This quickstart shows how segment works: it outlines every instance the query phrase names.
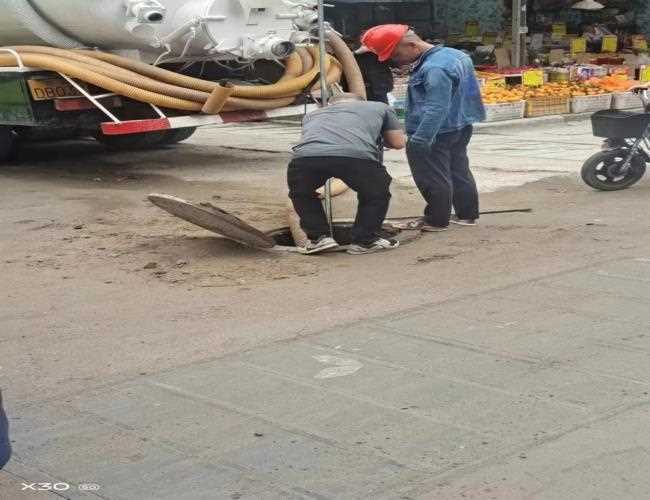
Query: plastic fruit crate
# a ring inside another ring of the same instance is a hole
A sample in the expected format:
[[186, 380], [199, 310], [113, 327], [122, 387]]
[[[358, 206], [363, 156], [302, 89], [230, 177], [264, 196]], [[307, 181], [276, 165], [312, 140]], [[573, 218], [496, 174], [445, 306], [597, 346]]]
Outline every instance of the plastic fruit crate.
[[492, 122], [519, 119], [524, 118], [526, 102], [522, 100], [520, 101], [508, 103], [488, 104], [485, 105], [486, 117], [486, 122]]
[[622, 92], [618, 93], [614, 93], [612, 100], [612, 105], [611, 109], [617, 110], [632, 109], [642, 108], [643, 106], [642, 102], [639, 96], [633, 92]]
[[552, 97], [544, 97], [530, 98], [526, 100], [526, 104], [525, 117], [536, 117], [552, 115], [569, 114], [571, 111], [571, 105], [570, 98], [566, 97]]
[[572, 113], [585, 113], [594, 112], [611, 109], [612, 101], [612, 94], [600, 94], [602, 95], [581, 96], [573, 97], [571, 101], [571, 109]]

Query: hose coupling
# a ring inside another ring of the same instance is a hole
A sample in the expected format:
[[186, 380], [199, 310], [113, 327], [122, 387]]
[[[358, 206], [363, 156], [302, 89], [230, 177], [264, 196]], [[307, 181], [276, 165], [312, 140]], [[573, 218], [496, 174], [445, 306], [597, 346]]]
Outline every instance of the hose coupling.
[[284, 59], [290, 56], [296, 49], [296, 44], [292, 41], [284, 39], [274, 35], [268, 35], [264, 37], [253, 41], [246, 48], [246, 53], [245, 57], [251, 59]]
[[165, 19], [167, 11], [166, 7], [156, 0], [125, 0], [125, 4], [127, 9], [127, 17], [134, 18], [133, 20], [142, 24], [155, 24], [162, 23]]

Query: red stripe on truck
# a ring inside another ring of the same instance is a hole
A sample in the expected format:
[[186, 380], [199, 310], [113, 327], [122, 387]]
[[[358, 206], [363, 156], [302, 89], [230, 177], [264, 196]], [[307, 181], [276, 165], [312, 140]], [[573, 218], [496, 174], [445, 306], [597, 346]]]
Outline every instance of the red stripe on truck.
[[116, 123], [109, 122], [103, 123], [101, 125], [102, 132], [106, 135], [122, 135], [140, 133], [164, 130], [167, 130], [171, 128], [170, 121], [166, 118], [161, 118], [159, 119], [133, 120]]
[[[54, 102], [56, 110], [61, 112], [74, 111], [82, 111], [96, 109], [95, 105], [89, 100], [84, 97], [76, 98], [56, 99]], [[122, 103], [119, 97], [115, 96], [110, 101], [102, 103], [108, 108], [121, 107]]]

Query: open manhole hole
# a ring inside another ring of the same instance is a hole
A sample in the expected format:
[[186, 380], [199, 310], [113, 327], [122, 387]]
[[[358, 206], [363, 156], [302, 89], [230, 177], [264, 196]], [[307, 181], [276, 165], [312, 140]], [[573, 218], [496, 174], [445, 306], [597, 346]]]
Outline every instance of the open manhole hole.
[[[151, 194], [148, 198], [153, 204], [177, 217], [233, 240], [248, 246], [260, 249], [276, 251], [296, 251], [296, 244], [289, 227], [285, 227], [266, 232], [261, 231], [235, 216], [223, 210], [208, 203], [202, 203], [196, 204], [173, 196], [161, 194]], [[353, 223], [349, 221], [335, 221], [333, 227], [335, 240], [341, 245], [340, 250], [344, 250], [353, 241], [351, 236]], [[389, 238], [394, 238], [405, 244], [416, 239], [422, 234], [418, 231], [402, 231], [385, 224], [378, 236]]]
[[[407, 243], [416, 239], [422, 234], [418, 231], [402, 231], [385, 224], [379, 234], [380, 237], [397, 239], [402, 244]], [[276, 246], [284, 248], [295, 248], [296, 244], [289, 227], [285, 227], [267, 232], [266, 235], [272, 238]], [[353, 224], [348, 222], [335, 222], [333, 226], [334, 234], [334, 238], [342, 247], [346, 247], [352, 243], [352, 230]]]

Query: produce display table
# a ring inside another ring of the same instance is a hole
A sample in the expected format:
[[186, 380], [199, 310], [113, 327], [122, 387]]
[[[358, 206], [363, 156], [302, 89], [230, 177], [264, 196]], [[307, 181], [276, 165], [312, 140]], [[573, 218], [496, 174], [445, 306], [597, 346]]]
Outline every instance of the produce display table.
[[[555, 115], [591, 113], [608, 109], [632, 109], [641, 107], [640, 98], [628, 90], [639, 82], [630, 78], [635, 73], [628, 68], [615, 64], [619, 60], [610, 58], [604, 61], [609, 65], [598, 66], [590, 64], [573, 65], [568, 67], [541, 68], [525, 67], [500, 70], [493, 66], [477, 66], [477, 77], [481, 85], [483, 99], [486, 109], [486, 122], [494, 122]], [[400, 75], [396, 77], [393, 93], [394, 100], [393, 104], [399, 115], [403, 116], [408, 88], [408, 77]], [[522, 76], [529, 70], [542, 70], [544, 74], [542, 85], [535, 87], [524, 86]]]

